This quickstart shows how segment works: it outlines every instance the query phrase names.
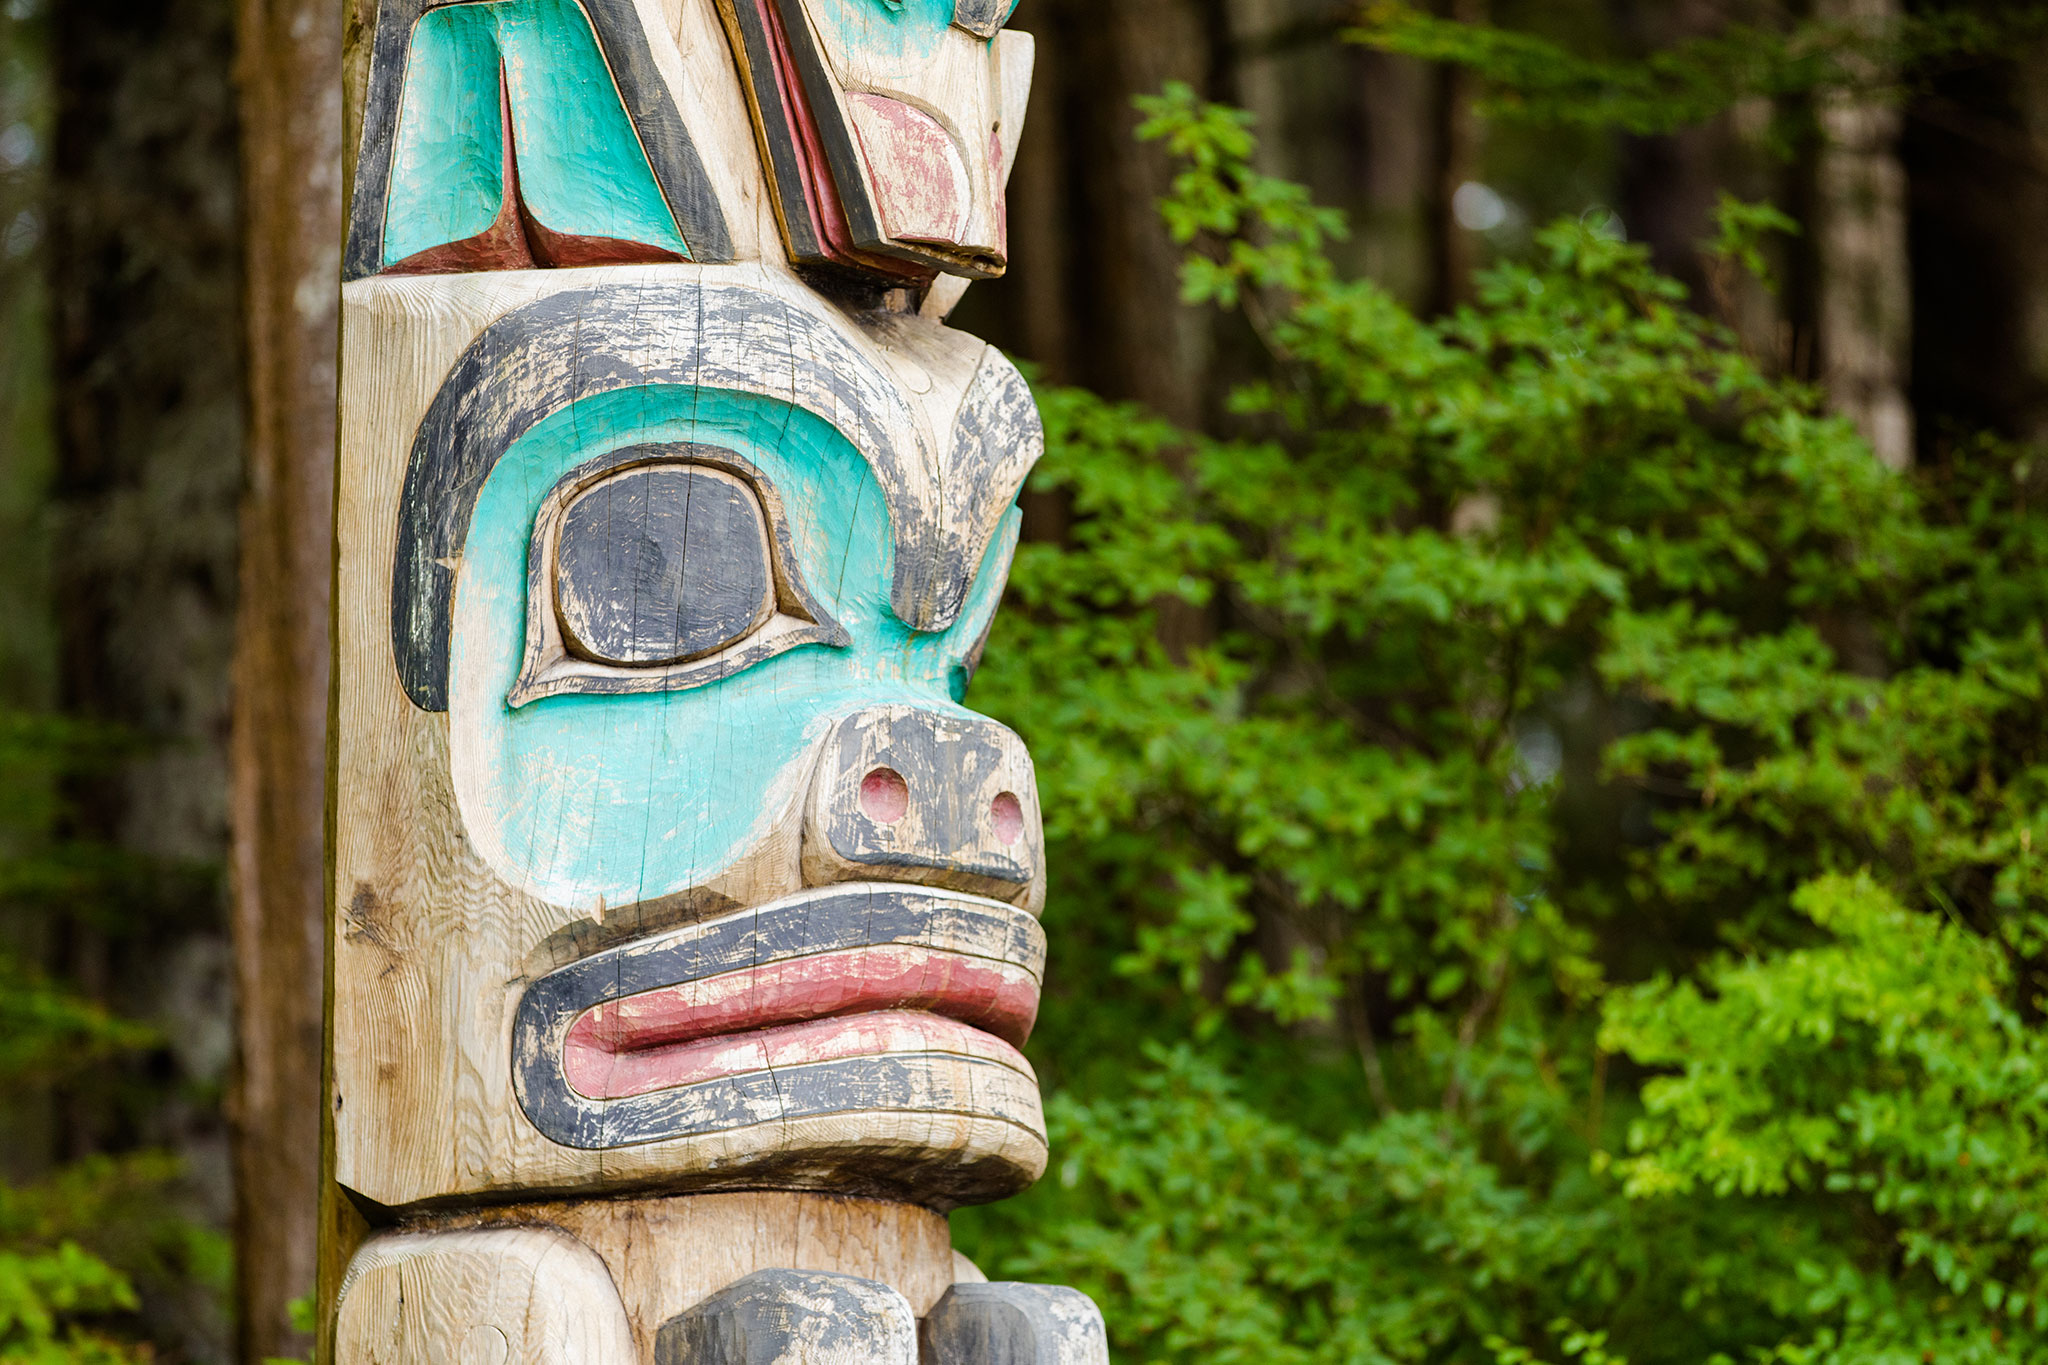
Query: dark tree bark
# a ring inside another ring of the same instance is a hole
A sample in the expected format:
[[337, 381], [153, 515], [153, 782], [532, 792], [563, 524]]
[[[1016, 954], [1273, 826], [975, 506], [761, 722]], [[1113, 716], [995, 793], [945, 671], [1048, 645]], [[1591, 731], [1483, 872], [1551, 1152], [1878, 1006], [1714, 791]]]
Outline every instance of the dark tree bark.
[[1178, 78], [1211, 93], [1218, 44], [1205, 6], [1183, 0], [1125, 0], [1107, 7], [1089, 0], [1039, 0], [1021, 9], [1015, 22], [1038, 37], [1038, 69], [1012, 193], [1013, 277], [972, 291], [957, 320], [1044, 364], [1049, 379], [1090, 384], [1188, 422], [1203, 416], [1211, 337], [1205, 321], [1177, 304], [1176, 252], [1160, 225], [1154, 205], [1167, 189], [1170, 172], [1158, 150], [1132, 140], [1138, 118], [1130, 99]]
[[241, 511], [240, 600], [234, 675], [236, 701], [231, 750], [234, 956], [238, 1003], [238, 1066], [231, 1107], [235, 1123], [237, 1294], [240, 1357], [248, 1365], [273, 1357], [306, 1355], [312, 1340], [291, 1326], [290, 1300], [312, 1292], [315, 1277], [321, 1106], [325, 775], [341, 200], [341, 5], [334, 0], [241, 0], [238, 28], [243, 145], [245, 301], [248, 353], [247, 487]]
[[1257, 116], [1263, 168], [1310, 184], [1322, 201], [1347, 209], [1355, 222], [1349, 260], [1424, 307], [1448, 297], [1446, 269], [1461, 276], [1473, 261], [1473, 245], [1450, 220], [1448, 195], [1471, 169], [1471, 120], [1449, 95], [1449, 77], [1426, 66], [1341, 45], [1336, 37], [1351, 11], [1319, 0], [1035, 0], [1019, 9], [1015, 25], [1037, 35], [1039, 68], [1010, 195], [1012, 266], [1007, 279], [970, 290], [955, 322], [1041, 365], [1047, 378], [1139, 401], [1178, 421], [1195, 425], [1218, 416], [1227, 385], [1219, 381], [1250, 343], [1238, 323], [1179, 303], [1179, 248], [1158, 220], [1157, 201], [1168, 191], [1173, 171], [1160, 147], [1134, 142], [1134, 96], [1157, 93], [1168, 80], [1186, 81], [1205, 97], [1244, 105]]
[[[184, 1157], [187, 1174], [175, 1202], [198, 1222], [224, 1228], [229, 1200], [227, 1137], [214, 1102], [232, 1054], [228, 949], [219, 871], [226, 843], [224, 779], [234, 562], [234, 508], [240, 485], [240, 347], [234, 111], [230, 81], [231, 17], [226, 0], [64, 0], [49, 10], [55, 119], [47, 257], [52, 307], [57, 461], [52, 583], [59, 644], [58, 701], [70, 714], [116, 724], [134, 738], [124, 759], [71, 787], [72, 837], [111, 845], [129, 860], [58, 925], [60, 968], [89, 993], [161, 1027], [166, 1044], [115, 1081], [65, 1096], [60, 1106], [61, 1156], [164, 1146]], [[180, 1266], [163, 1280], [143, 1278], [145, 1319], [171, 1360], [224, 1355], [225, 1316]]]
[[1908, 175], [1913, 288], [1912, 383], [1923, 452], [1938, 453], [1943, 442], [1969, 431], [1986, 430], [2031, 443], [2048, 439], [2048, 238], [2040, 227], [2048, 218], [2048, 44], [1946, 74], [1908, 107], [1902, 148]]

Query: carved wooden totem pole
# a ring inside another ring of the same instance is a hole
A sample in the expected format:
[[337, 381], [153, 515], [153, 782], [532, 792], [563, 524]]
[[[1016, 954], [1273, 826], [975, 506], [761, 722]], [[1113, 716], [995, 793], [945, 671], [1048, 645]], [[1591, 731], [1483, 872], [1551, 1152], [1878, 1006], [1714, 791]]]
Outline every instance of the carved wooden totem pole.
[[1004, 193], [1031, 74], [1030, 39], [1002, 31], [1013, 0], [357, 0], [350, 65], [355, 156], [344, 264], [328, 1153], [335, 1200], [322, 1344], [334, 1361], [888, 1365], [1104, 1361], [1100, 1316], [1072, 1289], [986, 1283], [950, 1250], [946, 1210], [1015, 1193], [1039, 1175], [1047, 1156], [1035, 1078], [1018, 1049], [1033, 1023], [1045, 953], [1042, 829], [1030, 760], [1015, 734], [961, 707], [1018, 535], [1015, 496], [1043, 441], [1027, 388], [998, 352], [940, 323], [966, 283], [1005, 268]]

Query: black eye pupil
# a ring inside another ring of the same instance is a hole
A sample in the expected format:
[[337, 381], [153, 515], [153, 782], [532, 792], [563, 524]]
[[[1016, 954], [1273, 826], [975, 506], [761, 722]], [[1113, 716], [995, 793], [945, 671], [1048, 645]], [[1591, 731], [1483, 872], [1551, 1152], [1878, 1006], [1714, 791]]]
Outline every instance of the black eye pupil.
[[681, 662], [705, 656], [747, 637], [769, 618], [774, 602], [768, 531], [758, 498], [744, 482], [722, 471], [692, 466], [642, 466], [618, 473], [581, 494], [566, 511], [557, 550], [556, 581], [558, 614], [571, 652], [605, 664], [648, 665]]

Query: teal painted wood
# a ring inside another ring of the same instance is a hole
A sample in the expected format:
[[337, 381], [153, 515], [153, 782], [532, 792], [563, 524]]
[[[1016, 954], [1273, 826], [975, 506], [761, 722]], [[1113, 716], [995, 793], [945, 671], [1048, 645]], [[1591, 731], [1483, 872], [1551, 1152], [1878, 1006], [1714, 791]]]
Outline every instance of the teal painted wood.
[[831, 46], [862, 54], [864, 68], [876, 74], [899, 76], [917, 71], [936, 54], [939, 44], [962, 10], [972, 9], [985, 14], [981, 26], [991, 33], [1014, 12], [1018, 0], [978, 0], [965, 6], [957, 0], [807, 0], [808, 10]]
[[916, 71], [931, 59], [954, 18], [955, 0], [808, 0], [807, 7], [828, 45], [844, 52], [859, 52], [866, 67], [877, 74], [901, 75]]
[[491, 228], [505, 202], [502, 104], [494, 19], [489, 6], [456, 6], [424, 14], [416, 28], [407, 71], [384, 239], [384, 264], [390, 264], [424, 250], [473, 237]]
[[[451, 753], [465, 828], [477, 849], [507, 881], [556, 905], [620, 907], [702, 885], [777, 824], [808, 775], [810, 754], [836, 720], [865, 707], [895, 700], [957, 713], [968, 659], [997, 604], [1016, 540], [1019, 513], [1013, 508], [983, 561], [959, 620], [942, 633], [918, 633], [890, 608], [893, 544], [885, 501], [868, 463], [834, 426], [806, 409], [743, 393], [659, 385], [614, 391], [578, 401], [531, 428], [500, 459], [478, 497], [455, 594], [450, 683]], [[586, 460], [624, 445], [689, 441], [723, 447], [751, 461], [782, 496], [798, 573], [851, 639], [847, 646], [804, 645], [721, 681], [686, 691], [616, 696], [552, 696], [512, 709], [504, 701], [521, 668], [527, 625], [527, 553], [536, 512], [561, 476]]]
[[585, 12], [572, 0], [497, 0], [428, 11], [416, 24], [407, 64], [385, 221], [382, 264], [482, 233], [496, 218], [505, 201], [500, 78], [511, 110], [512, 134], [521, 198], [536, 220], [553, 232], [644, 243], [687, 257], [690, 253], [661, 192]]

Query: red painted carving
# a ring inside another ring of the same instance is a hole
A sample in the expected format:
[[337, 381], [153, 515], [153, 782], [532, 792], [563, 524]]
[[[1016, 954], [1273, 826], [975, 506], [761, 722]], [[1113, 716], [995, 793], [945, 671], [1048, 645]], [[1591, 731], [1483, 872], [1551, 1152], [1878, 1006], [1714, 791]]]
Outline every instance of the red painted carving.
[[958, 148], [943, 127], [927, 113], [903, 101], [869, 93], [848, 92], [848, 110], [876, 196], [883, 227], [889, 236], [973, 251], [986, 251], [987, 245], [965, 242], [971, 209], [971, 191]]
[[794, 132], [794, 152], [803, 175], [806, 210], [827, 257], [834, 260], [901, 278], [908, 283], [927, 284], [936, 276], [935, 270], [898, 259], [859, 250], [847, 221], [844, 206], [829, 166], [816, 119], [801, 84], [779, 4], [774, 0], [757, 0], [772, 56], [776, 86], [788, 125]]
[[380, 273], [394, 275], [485, 272], [539, 268], [683, 261], [687, 258], [662, 247], [630, 240], [555, 232], [540, 222], [525, 203], [520, 188], [508, 82], [501, 64], [499, 85], [501, 132], [501, 173], [504, 195], [498, 215], [489, 229], [473, 237], [423, 250], [384, 268]]
[[996, 1059], [1035, 1080], [1035, 1074], [1024, 1057], [1006, 1042], [960, 1022], [927, 1012], [902, 1010], [820, 1019], [735, 1035], [713, 1037], [634, 1052], [611, 1053], [596, 1049], [571, 1050], [565, 1057], [565, 1076], [577, 1093], [594, 1100], [622, 1098], [728, 1076], [846, 1058], [924, 1052], [941, 1052]]
[[[1017, 967], [912, 945], [884, 945], [817, 954], [645, 992], [589, 1010], [571, 1026], [564, 1045], [564, 1072], [578, 1092], [600, 1098], [687, 1083], [691, 1079], [755, 1069], [761, 1048], [851, 1047], [846, 1039], [884, 1036], [813, 1025], [887, 1016], [897, 1031], [908, 1026], [894, 1016], [907, 1014], [924, 1021], [918, 1027], [957, 1038], [958, 1029], [990, 1035], [985, 1045], [1022, 1046], [1034, 1023], [1041, 987], [1030, 974]], [[627, 1077], [642, 1090], [620, 1091]]]

